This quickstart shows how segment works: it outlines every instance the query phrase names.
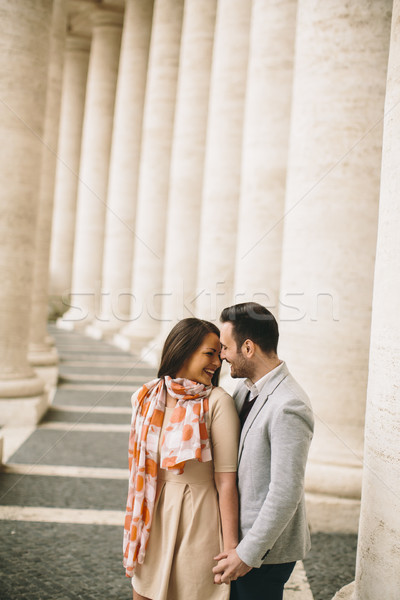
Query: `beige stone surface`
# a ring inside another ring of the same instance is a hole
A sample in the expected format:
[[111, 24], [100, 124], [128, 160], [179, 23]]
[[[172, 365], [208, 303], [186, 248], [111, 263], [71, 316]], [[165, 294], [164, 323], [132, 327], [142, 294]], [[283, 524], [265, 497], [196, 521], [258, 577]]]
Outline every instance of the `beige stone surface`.
[[88, 74], [79, 178], [72, 283], [71, 307], [62, 318], [77, 327], [85, 326], [99, 310], [103, 255], [108, 178], [113, 124], [115, 98], [123, 19], [123, 13], [98, 9], [92, 14], [93, 28]]
[[231, 302], [233, 296], [234, 276], [234, 258], [235, 254], [240, 183], [240, 171], [242, 147], [242, 136], [248, 57], [251, 8], [251, 3], [240, 0], [220, 0], [218, 4], [211, 81], [203, 193], [202, 197], [201, 230], [199, 245], [199, 253], [196, 312], [203, 318], [214, 320], [218, 319], [220, 310]]
[[167, 209], [171, 153], [179, 63], [179, 57], [183, 12], [183, 0], [155, 0], [144, 113], [140, 169], [139, 178], [133, 268], [131, 291], [133, 295], [130, 313], [132, 324], [123, 330], [125, 336], [133, 341], [135, 347], [154, 337], [159, 329], [161, 313], [162, 278], [163, 274], [165, 243], [165, 225]]
[[195, 309], [195, 299], [202, 194], [206, 139], [208, 108], [217, 1], [207, 0], [200, 3], [195, 0], [186, 0], [185, 5], [180, 60], [180, 64], [171, 168], [166, 236], [165, 262], [163, 284], [162, 330], [163, 338], [177, 320], [192, 315]]
[[329, 533], [357, 534], [358, 530], [360, 513], [360, 500], [327, 495], [323, 493], [313, 493], [307, 492], [306, 497], [307, 515], [311, 531], [314, 533], [318, 532]]
[[[320, 4], [310, 0], [300, 0], [298, 13], [294, 85], [284, 231], [281, 292], [279, 317], [281, 334], [280, 356], [287, 361], [292, 372], [311, 397], [316, 419], [315, 434], [310, 453], [310, 463], [331, 465], [351, 470], [361, 468], [363, 461], [363, 427], [367, 379], [372, 292], [379, 194], [382, 123], [390, 26], [390, 7], [386, 0], [344, 4], [329, 0]], [[329, 492], [333, 496], [342, 494], [342, 478], [333, 477]]]
[[48, 396], [46, 392], [37, 396], [32, 395], [28, 398], [0, 398], [0, 425], [11, 426], [18, 426], [18, 428], [23, 428], [27, 426], [37, 424], [46, 412], [48, 408]]
[[108, 332], [118, 330], [129, 316], [130, 304], [130, 288], [132, 277], [133, 253], [135, 234], [135, 221], [142, 132], [142, 124], [153, 9], [153, 0], [128, 0], [126, 4], [118, 75], [108, 191], [103, 266], [101, 316], [95, 323], [102, 331]]
[[43, 139], [38, 211], [36, 230], [35, 255], [30, 332], [29, 359], [32, 365], [41, 364], [54, 365], [58, 364], [58, 354], [54, 346], [47, 342], [48, 292], [48, 283], [49, 261], [55, 180], [61, 99], [61, 91], [67, 22], [66, 7], [64, 0], [55, 0], [53, 4], [52, 22], [50, 40], [45, 119]]
[[400, 153], [400, 3], [396, 1], [393, 7], [393, 19], [385, 107], [381, 186], [371, 334], [371, 345], [365, 432], [365, 455], [361, 511], [354, 600], [398, 600], [400, 585], [400, 464], [399, 443], [400, 421], [400, 351], [399, 342], [400, 320], [399, 306], [400, 280], [400, 251], [399, 242], [400, 220], [399, 204], [400, 186], [398, 157]]
[[86, 89], [90, 44], [90, 38], [83, 37], [69, 34], [66, 41], [62, 91], [62, 95], [55, 188], [50, 261], [50, 276], [49, 289], [54, 302], [58, 299], [57, 308], [65, 312], [66, 308], [63, 304], [62, 297], [66, 295], [66, 303], [71, 289], [74, 240], [75, 236], [76, 208], [79, 177], [79, 169]]
[[352, 582], [344, 587], [334, 596], [333, 600], [353, 600], [354, 596], [354, 582]]
[[2, 183], [0, 194], [0, 261], [1, 279], [0, 302], [0, 394], [4, 410], [19, 397], [30, 397], [42, 394], [43, 384], [30, 367], [27, 360], [35, 245], [35, 229], [38, 207], [40, 164], [44, 126], [49, 42], [52, 3], [47, 0], [39, 0], [33, 5], [19, 0], [5, 1], [0, 4], [0, 21], [2, 25], [2, 34], [0, 40], [0, 99], [0, 129], [2, 141], [0, 152], [0, 175]]
[[285, 195], [293, 73], [294, 48], [297, 4], [296, 0], [254, 0], [252, 8], [249, 60], [246, 95], [238, 229], [236, 249], [235, 284], [235, 302], [254, 300], [277, 310], [280, 284], [283, 222]]

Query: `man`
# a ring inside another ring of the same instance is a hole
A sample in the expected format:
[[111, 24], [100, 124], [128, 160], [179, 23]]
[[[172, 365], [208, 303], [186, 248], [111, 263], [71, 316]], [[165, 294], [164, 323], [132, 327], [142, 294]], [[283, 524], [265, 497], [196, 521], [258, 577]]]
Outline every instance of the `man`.
[[304, 494], [304, 472], [314, 424], [312, 411], [308, 397], [290, 374], [285, 363], [278, 358], [277, 349], [279, 335], [277, 322], [269, 310], [256, 303], [243, 303], [224, 309], [221, 314], [221, 357], [231, 365], [231, 377], [246, 379], [237, 386], [234, 396], [242, 427], [238, 454], [238, 481], [240, 504], [240, 541], [237, 547], [216, 557], [218, 565], [213, 569], [216, 583], [232, 583], [231, 600], [281, 600], [285, 583], [289, 578], [297, 560], [302, 560], [310, 548], [310, 536], [306, 518]]

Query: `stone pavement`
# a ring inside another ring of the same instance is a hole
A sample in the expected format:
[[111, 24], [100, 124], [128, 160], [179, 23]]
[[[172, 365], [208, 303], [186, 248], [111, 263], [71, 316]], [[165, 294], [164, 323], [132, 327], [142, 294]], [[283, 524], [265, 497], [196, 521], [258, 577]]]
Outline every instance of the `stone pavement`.
[[[122, 564], [122, 531], [127, 488], [127, 448], [130, 418], [130, 396], [140, 384], [154, 376], [154, 371], [135, 357], [108, 344], [87, 338], [75, 332], [67, 332], [50, 327], [60, 355], [60, 377], [53, 403], [44, 419], [37, 427], [18, 431], [18, 442], [4, 429], [6, 462], [0, 475], [0, 600], [130, 600], [132, 596], [130, 582], [124, 575]], [[313, 536], [314, 547], [304, 566], [299, 564], [285, 594], [285, 600], [330, 600], [336, 591], [354, 578], [355, 536], [345, 536], [317, 534]]]

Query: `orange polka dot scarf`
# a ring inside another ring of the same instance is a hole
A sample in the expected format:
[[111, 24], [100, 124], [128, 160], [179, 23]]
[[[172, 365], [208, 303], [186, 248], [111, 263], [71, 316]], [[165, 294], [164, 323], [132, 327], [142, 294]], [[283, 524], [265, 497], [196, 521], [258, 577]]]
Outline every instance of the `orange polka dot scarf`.
[[132, 577], [137, 563], [143, 563], [150, 532], [157, 487], [158, 449], [165, 408], [166, 391], [178, 401], [172, 412], [169, 425], [165, 430], [161, 444], [160, 467], [178, 474], [183, 473], [186, 460], [196, 459], [201, 462], [212, 461], [210, 444], [205, 421], [205, 415], [208, 410], [208, 398], [213, 386], [208, 386], [185, 379], [172, 379], [168, 376], [153, 380], [141, 387], [134, 402], [129, 443], [129, 467], [130, 473], [124, 533], [124, 565], [127, 577]]

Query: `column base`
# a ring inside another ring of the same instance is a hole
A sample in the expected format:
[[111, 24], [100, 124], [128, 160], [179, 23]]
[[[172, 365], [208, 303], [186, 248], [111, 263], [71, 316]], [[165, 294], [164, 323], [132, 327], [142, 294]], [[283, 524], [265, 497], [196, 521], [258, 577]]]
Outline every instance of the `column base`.
[[337, 592], [333, 599], [334, 600], [352, 600], [354, 597], [355, 586], [355, 582], [353, 582], [347, 585]]
[[56, 326], [59, 330], [60, 329], [68, 331], [73, 331], [74, 329], [74, 323], [71, 321], [64, 321], [62, 317], [61, 317], [56, 320]]
[[321, 494], [305, 493], [307, 511], [307, 515], [310, 527], [312, 533], [320, 532], [327, 533], [342, 533], [357, 534], [358, 530], [360, 513], [361, 501], [356, 499], [343, 498]]
[[50, 335], [46, 335], [44, 342], [50, 348], [55, 346], [55, 339]]
[[29, 372], [24, 374], [25, 376], [19, 378], [7, 379], [0, 380], [0, 400], [14, 398], [18, 399], [21, 398], [30, 398], [42, 395], [44, 392], [44, 382], [36, 375], [32, 369], [29, 369]]
[[44, 343], [42, 344], [31, 344], [29, 349], [28, 360], [36, 373], [44, 382], [52, 387], [57, 386], [59, 368], [58, 370], [59, 358], [57, 349]]
[[93, 324], [90, 324], [85, 327], [84, 332], [86, 336], [96, 340], [102, 340], [104, 337], [104, 333], [101, 328], [97, 325]]
[[39, 367], [34, 366], [34, 369], [37, 375], [46, 383], [46, 387], [55, 388], [58, 382], [59, 371], [58, 364], [57, 365], [41, 366], [37, 366]]
[[111, 320], [103, 320], [99, 319], [94, 321], [86, 326], [85, 330], [85, 335], [94, 339], [112, 341], [114, 336], [120, 332], [121, 328], [121, 321]]
[[4, 398], [0, 399], [0, 425], [22, 426], [33, 425], [37, 424], [46, 412], [48, 408], [48, 396], [46, 392], [35, 397], [25, 398]]
[[51, 366], [58, 365], [59, 361], [59, 357], [57, 349], [48, 345], [44, 343], [45, 344], [31, 344], [29, 348], [28, 355], [28, 359], [30, 364], [35, 367], [47, 366]]
[[123, 332], [115, 334], [112, 338], [112, 343], [123, 351], [130, 352], [136, 356], [140, 356], [144, 348], [150, 343], [152, 338], [144, 337], [132, 337], [128, 335]]
[[60, 317], [56, 321], [56, 326], [61, 329], [71, 331], [75, 330], [76, 331], [82, 332], [88, 325], [92, 323], [95, 317], [93, 313], [85, 309], [71, 308]]
[[49, 304], [48, 308], [49, 312], [49, 320], [53, 322], [62, 317], [62, 315], [68, 311], [69, 307], [69, 299], [66, 303], [67, 298], [57, 295], [50, 295], [48, 300]]

